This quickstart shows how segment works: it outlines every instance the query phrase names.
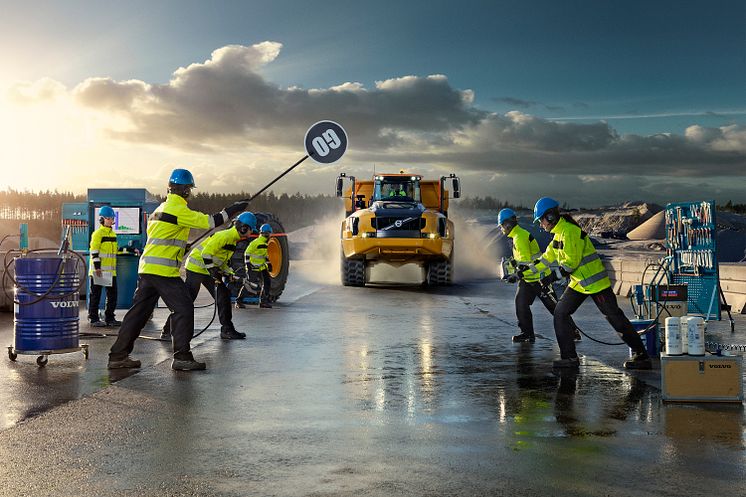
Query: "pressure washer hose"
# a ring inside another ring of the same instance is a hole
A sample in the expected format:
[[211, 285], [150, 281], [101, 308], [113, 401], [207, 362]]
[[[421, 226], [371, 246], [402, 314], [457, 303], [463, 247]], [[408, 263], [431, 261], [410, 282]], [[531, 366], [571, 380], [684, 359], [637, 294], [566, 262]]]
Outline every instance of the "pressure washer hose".
[[[58, 271], [54, 281], [46, 291], [40, 294], [32, 291], [25, 287], [21, 286], [13, 276], [10, 276], [9, 268], [15, 261], [15, 257], [8, 262], [8, 255], [14, 253], [23, 254], [23, 250], [18, 249], [7, 251], [4, 258], [4, 272], [2, 281], [3, 291], [8, 299], [19, 305], [32, 305], [40, 302], [50, 295], [57, 285], [64, 272], [64, 264], [60, 263]], [[6, 278], [10, 278], [14, 286], [22, 290], [27, 293], [39, 297], [34, 300], [29, 302], [18, 302], [15, 298], [10, 296], [6, 288]], [[82, 277], [76, 289], [62, 295], [54, 297], [60, 300], [80, 292], [83, 286], [84, 281]], [[30, 253], [47, 252], [52, 251], [57, 252], [56, 248], [41, 248], [26, 251], [26, 253]], [[84, 267], [86, 262], [81, 255], [74, 251], [66, 249], [65, 253], [71, 253], [75, 255]], [[78, 268], [76, 262], [75, 273]]]

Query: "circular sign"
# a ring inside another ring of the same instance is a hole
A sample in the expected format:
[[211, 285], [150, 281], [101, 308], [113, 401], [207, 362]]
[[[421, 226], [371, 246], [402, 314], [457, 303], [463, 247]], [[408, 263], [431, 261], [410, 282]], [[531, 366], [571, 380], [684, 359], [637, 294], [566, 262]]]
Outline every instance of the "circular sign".
[[347, 136], [345, 131], [337, 122], [326, 121], [320, 121], [311, 126], [306, 133], [304, 140], [304, 144], [306, 152], [315, 162], [323, 164], [330, 164], [339, 160], [344, 154], [347, 148], [348, 144]]

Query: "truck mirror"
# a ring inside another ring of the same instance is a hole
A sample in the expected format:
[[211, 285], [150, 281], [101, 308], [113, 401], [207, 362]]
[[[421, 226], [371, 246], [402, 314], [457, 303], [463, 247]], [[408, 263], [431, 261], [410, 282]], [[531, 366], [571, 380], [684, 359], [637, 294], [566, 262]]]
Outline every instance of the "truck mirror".
[[461, 194], [460, 186], [460, 182], [459, 178], [455, 177], [454, 177], [452, 181], [453, 187], [453, 198], [457, 199], [460, 198]]
[[343, 193], [343, 181], [344, 181], [342, 177], [338, 177], [336, 181], [336, 196], [338, 197], [342, 197]]

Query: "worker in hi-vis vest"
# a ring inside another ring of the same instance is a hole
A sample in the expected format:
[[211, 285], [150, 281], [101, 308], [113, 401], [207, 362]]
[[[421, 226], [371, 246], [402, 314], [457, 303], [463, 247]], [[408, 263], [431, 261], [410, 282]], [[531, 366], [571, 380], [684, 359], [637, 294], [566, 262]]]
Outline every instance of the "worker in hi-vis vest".
[[[246, 333], [236, 331], [232, 320], [231, 293], [223, 279], [238, 280], [230, 264], [238, 242], [247, 239], [256, 229], [257, 220], [254, 214], [250, 212], [242, 212], [234, 222], [232, 227], [215, 233], [202, 242], [189, 253], [186, 265], [186, 284], [193, 302], [196, 299], [203, 285], [214, 299], [221, 327], [220, 338], [225, 339], [246, 339]], [[161, 339], [170, 338], [171, 315], [162, 329]]]
[[535, 270], [542, 272], [554, 261], [559, 265], [559, 276], [554, 270], [540, 280], [543, 285], [547, 285], [563, 277], [569, 278], [569, 285], [559, 300], [554, 312], [554, 320], [555, 332], [560, 350], [561, 358], [553, 362], [556, 368], [577, 368], [579, 364], [572, 333], [573, 328], [571, 317], [589, 295], [598, 308], [632, 351], [632, 358], [624, 362], [624, 367], [630, 369], [652, 369], [651, 361], [641, 339], [628, 319], [619, 307], [607, 272], [590, 238], [568, 214], [560, 214], [558, 201], [545, 196], [536, 202], [534, 210], [534, 221], [540, 223], [542, 228], [554, 235], [552, 241], [540, 258], [534, 261]]
[[[99, 209], [99, 217], [100, 227], [92, 233], [89, 249], [90, 255], [89, 273], [90, 293], [89, 297], [88, 318], [91, 326], [95, 327], [118, 326], [122, 323], [114, 318], [117, 300], [116, 259], [118, 247], [116, 234], [113, 227], [115, 220], [115, 212], [111, 206], [105, 205]], [[94, 275], [99, 279], [106, 274], [111, 275], [111, 286], [106, 286], [94, 283]], [[104, 321], [100, 320], [99, 306], [102, 292], [105, 287], [106, 299], [104, 315]]]
[[[513, 342], [524, 342], [535, 343], [535, 337], [531, 307], [537, 297], [552, 315], [556, 305], [556, 301], [550, 294], [550, 289], [541, 287], [540, 280], [549, 274], [550, 270], [548, 268], [541, 272], [535, 270], [532, 261], [541, 257], [541, 252], [538, 242], [529, 232], [518, 224], [516, 213], [511, 208], [504, 208], [498, 214], [498, 224], [505, 235], [512, 240], [512, 258], [510, 262], [514, 270], [521, 266], [526, 266], [525, 271], [517, 271], [507, 276], [506, 280], [510, 283], [518, 283], [515, 298], [516, 315], [521, 333], [512, 337]], [[580, 334], [573, 322], [574, 340], [580, 340]]]
[[156, 208], [149, 218], [147, 229], [147, 240], [139, 264], [139, 277], [131, 308], [124, 317], [117, 339], [110, 349], [108, 367], [112, 369], [140, 367], [140, 361], [129, 357], [135, 341], [154, 310], [160, 297], [173, 313], [171, 317], [173, 352], [172, 370], [202, 370], [206, 368], [205, 363], [196, 361], [190, 349], [190, 343], [194, 330], [194, 307], [188, 288], [180, 276], [180, 268], [188, 243], [190, 228], [211, 229], [224, 223], [247, 208], [248, 202], [237, 202], [212, 216], [188, 209], [187, 200], [195, 186], [192, 174], [187, 169], [175, 169], [170, 176], [167, 199]]
[[247, 277], [250, 270], [259, 274], [262, 281], [259, 308], [271, 308], [270, 298], [271, 282], [271, 273], [273, 268], [268, 256], [268, 243], [273, 231], [270, 224], [266, 223], [260, 227], [260, 232], [258, 237], [250, 243], [245, 251], [245, 258]]

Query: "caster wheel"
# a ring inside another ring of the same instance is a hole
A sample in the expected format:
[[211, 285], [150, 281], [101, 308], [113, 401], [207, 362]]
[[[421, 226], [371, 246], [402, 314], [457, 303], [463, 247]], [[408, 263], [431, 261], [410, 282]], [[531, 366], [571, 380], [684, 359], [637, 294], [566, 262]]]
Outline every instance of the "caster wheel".
[[38, 356], [36, 360], [38, 366], [43, 367], [47, 364], [48, 360], [48, 356]]
[[10, 360], [15, 362], [17, 358], [17, 354], [13, 352], [12, 348], [9, 348], [8, 351], [8, 355]]

